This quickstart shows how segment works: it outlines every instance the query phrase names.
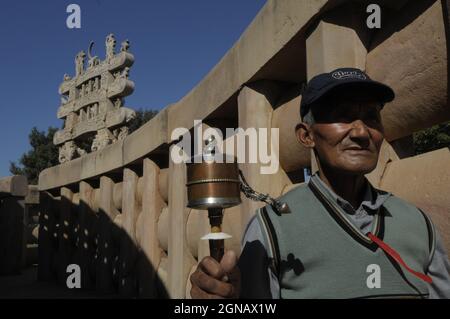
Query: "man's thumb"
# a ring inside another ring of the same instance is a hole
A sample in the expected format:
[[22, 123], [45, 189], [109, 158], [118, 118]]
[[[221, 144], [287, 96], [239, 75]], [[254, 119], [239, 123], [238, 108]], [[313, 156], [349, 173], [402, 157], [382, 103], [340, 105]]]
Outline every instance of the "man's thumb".
[[238, 259], [236, 253], [233, 251], [227, 251], [224, 255], [220, 263], [221, 267], [226, 275], [222, 279], [222, 281], [228, 282], [232, 284], [233, 288], [232, 298], [239, 298], [240, 294], [241, 281], [241, 277], [240, 272], [237, 266]]
[[220, 263], [221, 266], [225, 274], [231, 273], [235, 267], [237, 263], [237, 257], [235, 252], [231, 250], [228, 250], [224, 255]]

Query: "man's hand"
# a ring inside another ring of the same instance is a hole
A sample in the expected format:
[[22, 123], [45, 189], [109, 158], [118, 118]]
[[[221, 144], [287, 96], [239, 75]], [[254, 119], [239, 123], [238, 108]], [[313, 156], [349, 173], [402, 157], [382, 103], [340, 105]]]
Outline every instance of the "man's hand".
[[241, 281], [239, 268], [237, 266], [237, 255], [232, 251], [227, 251], [224, 255], [220, 263], [220, 264], [210, 256], [205, 257], [199, 264], [196, 271], [191, 275], [190, 280], [192, 284], [191, 293], [191, 297], [194, 299], [211, 299], [234, 298], [239, 298]]

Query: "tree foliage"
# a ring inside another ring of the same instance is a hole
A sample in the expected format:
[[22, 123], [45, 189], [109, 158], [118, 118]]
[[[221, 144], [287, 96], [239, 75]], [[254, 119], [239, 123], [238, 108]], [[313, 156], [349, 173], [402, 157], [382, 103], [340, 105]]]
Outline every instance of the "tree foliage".
[[37, 184], [39, 173], [44, 169], [58, 164], [58, 148], [53, 143], [53, 137], [58, 128], [49, 127], [47, 131], [40, 131], [35, 127], [33, 127], [29, 135], [29, 141], [32, 149], [22, 155], [19, 161], [19, 165], [15, 162], [10, 162], [10, 172], [14, 175], [22, 175], [26, 176], [30, 184]]
[[[58, 129], [50, 126], [47, 131], [40, 131], [35, 127], [33, 127], [29, 135], [29, 141], [31, 149], [20, 157], [18, 163], [14, 162], [10, 162], [10, 173], [14, 175], [22, 175], [26, 176], [30, 184], [37, 184], [40, 172], [45, 169], [59, 164], [58, 155], [58, 147], [53, 144], [53, 136]], [[158, 112], [154, 110], [146, 110], [140, 109], [136, 111], [136, 116], [129, 124], [129, 131], [130, 133], [136, 130], [155, 116]], [[86, 150], [90, 149], [93, 137], [89, 140], [87, 140], [79, 146]]]
[[450, 147], [450, 122], [440, 124], [416, 133], [413, 136], [414, 143], [415, 149], [416, 154], [420, 154], [439, 149], [445, 147]]
[[154, 110], [150, 110], [138, 109], [136, 112], [136, 117], [132, 120], [130, 121], [129, 126], [129, 132], [132, 133], [150, 120], [155, 116], [157, 115], [158, 111]]

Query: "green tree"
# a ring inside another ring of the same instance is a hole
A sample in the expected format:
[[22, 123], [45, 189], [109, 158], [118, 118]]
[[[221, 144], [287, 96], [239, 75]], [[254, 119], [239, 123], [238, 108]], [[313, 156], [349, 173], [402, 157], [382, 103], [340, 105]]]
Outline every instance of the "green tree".
[[416, 133], [414, 133], [413, 137], [416, 155], [424, 153], [445, 147], [450, 147], [450, 122], [440, 124]]
[[37, 184], [39, 175], [42, 170], [49, 167], [59, 164], [58, 159], [58, 148], [53, 143], [53, 137], [58, 128], [49, 127], [47, 131], [40, 131], [35, 127], [33, 127], [29, 135], [29, 141], [31, 146], [31, 150], [21, 156], [18, 164], [15, 162], [10, 162], [10, 172], [14, 175], [22, 175], [26, 176], [30, 184]]
[[145, 110], [141, 108], [136, 111], [136, 117], [132, 120], [130, 121], [129, 126], [129, 132], [132, 133], [150, 120], [159, 113], [155, 110]]
[[[40, 131], [35, 127], [33, 127], [29, 136], [29, 141], [31, 146], [31, 150], [23, 154], [17, 163], [15, 162], [10, 162], [10, 173], [14, 175], [22, 175], [26, 176], [30, 184], [37, 184], [40, 172], [45, 169], [59, 164], [59, 156], [58, 147], [53, 144], [53, 136], [58, 129], [50, 126], [47, 131], [48, 132]], [[159, 112], [155, 110], [146, 110], [140, 109], [136, 111], [136, 116], [129, 124], [129, 129], [130, 133], [136, 130], [155, 116]], [[94, 137], [92, 136], [81, 142], [79, 146], [89, 152]]]

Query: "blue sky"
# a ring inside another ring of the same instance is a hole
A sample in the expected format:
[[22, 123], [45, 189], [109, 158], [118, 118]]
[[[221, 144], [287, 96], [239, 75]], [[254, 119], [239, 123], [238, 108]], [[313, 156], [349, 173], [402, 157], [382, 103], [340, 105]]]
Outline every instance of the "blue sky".
[[[20, 159], [21, 154], [29, 150], [28, 135], [34, 125], [40, 130], [46, 130], [48, 126], [60, 127], [62, 123], [55, 117], [59, 103], [58, 86], [62, 81], [64, 73], [74, 75], [74, 57], [81, 50], [87, 51], [90, 41], [95, 41], [93, 53], [104, 59], [104, 42], [107, 34], [114, 33], [119, 47], [122, 40], [129, 39], [131, 43], [130, 51], [135, 57], [135, 63], [130, 72], [130, 79], [135, 82], [135, 92], [126, 99], [125, 105], [132, 108], [159, 109], [179, 100], [199, 82], [236, 41], [266, 2], [265, 0], [132, 0], [124, 1], [102, 0], [38, 0], [3, 1], [0, 13], [0, 60], [2, 64], [0, 80], [0, 115], [0, 177], [9, 175], [9, 162]], [[81, 29], [67, 29], [66, 24], [66, 6], [76, 2], [81, 8]]]

